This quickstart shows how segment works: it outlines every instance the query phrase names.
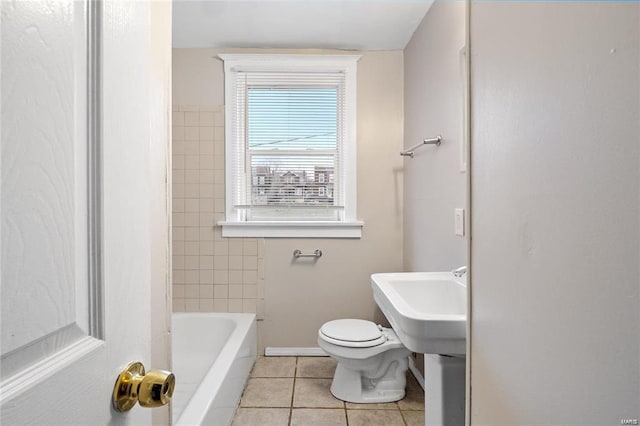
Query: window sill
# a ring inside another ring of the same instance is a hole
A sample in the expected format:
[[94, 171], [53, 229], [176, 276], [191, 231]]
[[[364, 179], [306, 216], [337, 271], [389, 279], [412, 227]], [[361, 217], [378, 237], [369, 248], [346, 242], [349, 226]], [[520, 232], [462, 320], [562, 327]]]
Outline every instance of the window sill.
[[361, 238], [364, 223], [360, 221], [346, 222], [235, 222], [222, 221], [217, 224], [222, 227], [222, 237], [250, 237], [254, 238], [258, 237], [271, 238]]

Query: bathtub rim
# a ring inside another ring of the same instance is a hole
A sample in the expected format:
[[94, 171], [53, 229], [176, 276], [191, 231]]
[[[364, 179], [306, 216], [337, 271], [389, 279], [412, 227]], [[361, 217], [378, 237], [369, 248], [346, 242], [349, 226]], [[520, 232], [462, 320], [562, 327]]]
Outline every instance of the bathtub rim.
[[[174, 426], [187, 425], [197, 425], [202, 423], [220, 389], [236, 357], [247, 338], [252, 326], [256, 325], [256, 314], [250, 313], [229, 313], [180, 312], [172, 314], [172, 330], [174, 318], [187, 319], [191, 317], [199, 318], [203, 317], [233, 319], [236, 325], [229, 338], [215, 360], [211, 363], [204, 378], [198, 385], [179, 416], [173, 422]], [[219, 374], [223, 370], [226, 374]]]

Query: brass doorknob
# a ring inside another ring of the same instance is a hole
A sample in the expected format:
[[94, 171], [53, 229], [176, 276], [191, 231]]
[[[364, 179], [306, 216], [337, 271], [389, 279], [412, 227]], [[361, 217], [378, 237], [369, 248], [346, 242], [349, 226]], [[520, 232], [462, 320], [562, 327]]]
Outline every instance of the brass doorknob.
[[113, 394], [113, 404], [115, 409], [120, 412], [124, 412], [129, 411], [138, 401], [142, 407], [156, 407], [168, 404], [173, 394], [175, 383], [175, 377], [173, 373], [162, 370], [151, 370], [145, 374], [145, 368], [141, 362], [133, 362], [128, 364], [125, 368], [119, 375], [115, 384]]

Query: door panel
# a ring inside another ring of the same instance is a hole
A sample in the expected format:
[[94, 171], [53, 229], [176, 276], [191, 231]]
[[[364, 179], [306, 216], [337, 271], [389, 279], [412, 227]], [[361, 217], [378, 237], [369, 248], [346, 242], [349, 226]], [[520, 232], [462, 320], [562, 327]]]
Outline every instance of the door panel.
[[[86, 68], [86, 45], [76, 43], [76, 39], [86, 39], [86, 11], [83, 4], [67, 1], [53, 3], [23, 2], [2, 5], [2, 235], [2, 381], [14, 376], [34, 364], [51, 362], [61, 352], [67, 352], [67, 357], [80, 353], [77, 348], [80, 343], [89, 348], [101, 345], [90, 332], [89, 286], [99, 286], [100, 282], [90, 282], [89, 267], [91, 256], [89, 252], [88, 227], [89, 220], [86, 118], [82, 113], [87, 108], [86, 73], [78, 72]], [[72, 344], [77, 350], [67, 351]]]
[[[151, 411], [137, 407], [127, 413], [116, 413], [111, 406], [111, 394], [117, 373], [130, 361], [141, 361], [151, 369], [150, 360], [151, 236], [168, 251], [168, 238], [158, 237], [158, 227], [151, 224], [150, 193], [167, 195], [166, 182], [150, 178], [151, 128], [167, 125], [168, 113], [151, 116], [150, 75], [150, 3], [143, 2], [55, 0], [57, 1], [2, 2], [2, 155], [1, 159], [2, 323], [2, 383], [0, 389], [2, 424], [150, 424]], [[168, 144], [155, 141], [154, 158], [167, 158]], [[166, 293], [166, 282], [156, 282], [154, 290]], [[169, 268], [165, 261], [159, 268]]]

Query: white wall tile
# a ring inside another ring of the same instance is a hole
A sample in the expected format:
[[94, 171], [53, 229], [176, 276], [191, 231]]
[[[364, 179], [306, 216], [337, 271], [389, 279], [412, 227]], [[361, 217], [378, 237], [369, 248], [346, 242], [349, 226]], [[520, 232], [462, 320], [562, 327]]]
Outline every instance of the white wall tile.
[[185, 255], [199, 255], [200, 253], [200, 245], [199, 241], [185, 241], [184, 243], [184, 247]]
[[247, 313], [256, 313], [257, 309], [257, 304], [255, 299], [243, 299], [242, 301], [243, 305], [243, 309], [242, 312]]
[[229, 312], [236, 313], [242, 313], [243, 311], [243, 303], [242, 299], [229, 299]]
[[199, 285], [197, 284], [186, 284], [184, 285], [185, 293], [185, 297], [188, 298], [198, 298], [199, 296]]
[[201, 155], [200, 158], [200, 168], [204, 170], [213, 170], [214, 168], [214, 156], [212, 155]]
[[201, 255], [200, 258], [200, 269], [214, 269], [214, 256]]
[[199, 138], [202, 141], [214, 141], [214, 128], [212, 127], [200, 127]]
[[185, 184], [183, 183], [173, 183], [172, 186], [172, 193], [174, 198], [184, 198], [185, 188]]
[[200, 275], [200, 284], [213, 284], [214, 281], [213, 270], [201, 270], [199, 271]]
[[228, 271], [229, 269], [229, 256], [221, 255], [215, 255], [214, 258], [214, 268], [215, 270], [224, 271]]
[[183, 155], [173, 155], [172, 158], [172, 168], [173, 170], [177, 170], [184, 169], [185, 167], [185, 156]]
[[200, 155], [200, 142], [196, 140], [187, 140], [183, 142], [184, 149], [183, 147], [183, 152], [186, 155]]
[[198, 198], [200, 194], [200, 188], [198, 183], [194, 183], [192, 184], [185, 184], [184, 187], [184, 197], [187, 198]]
[[[202, 155], [213, 156], [214, 154], [214, 145], [212, 141], [202, 141], [202, 139], [199, 143], [199, 151], [198, 153]], [[214, 158], [214, 168], [215, 166], [215, 160]], [[224, 164], [223, 167], [224, 169]]]
[[230, 270], [239, 271], [243, 270], [243, 256], [237, 255], [231, 255], [227, 258], [229, 259], [228, 268]]
[[257, 272], [258, 266], [258, 257], [256, 256], [243, 256], [243, 269], [248, 270], [256, 270]]
[[229, 296], [229, 286], [227, 285], [214, 285], [212, 286], [213, 290], [213, 297], [217, 299], [227, 299]]
[[184, 255], [184, 241], [173, 241], [172, 249], [172, 253], [175, 255]]
[[200, 241], [213, 241], [213, 229], [210, 227], [200, 227], [199, 230], [199, 237]]
[[183, 199], [175, 198], [172, 202], [172, 213], [180, 213], [185, 212], [185, 200]]
[[184, 127], [180, 126], [174, 126], [172, 130], [172, 140], [175, 141], [183, 141], [185, 138], [185, 134]]
[[205, 226], [212, 226], [212, 228], [215, 224], [214, 218], [213, 214], [209, 213], [200, 213], [199, 218], [200, 225]]
[[209, 112], [205, 111], [201, 111], [199, 115], [199, 125], [202, 126], [213, 126], [214, 124], [214, 112]]
[[194, 298], [192, 299], [185, 299], [185, 311], [188, 312], [199, 312], [199, 300], [198, 298]]
[[172, 124], [174, 127], [179, 126], [184, 126], [184, 112], [180, 112], [176, 111], [172, 113]]
[[173, 287], [173, 297], [176, 298], [184, 298], [184, 286], [180, 284], [175, 284]]
[[188, 198], [184, 200], [185, 206], [185, 212], [195, 213], [200, 211], [200, 200], [197, 198]]
[[[185, 183], [185, 171], [181, 169], [176, 169], [172, 170], [172, 183]], [[177, 197], [173, 197], [174, 199]]]
[[242, 293], [243, 299], [253, 299], [257, 298], [257, 285], [243, 285], [243, 288]]
[[185, 112], [184, 114], [184, 118], [185, 126], [199, 126], [200, 122], [199, 121], [200, 112]]
[[201, 297], [200, 302], [200, 307], [199, 311], [202, 312], [214, 312], [214, 300], [212, 299], [202, 299]]
[[234, 285], [230, 284], [229, 287], [229, 297], [232, 298], [238, 298], [238, 299], [242, 298], [242, 295], [243, 289], [242, 285]]
[[230, 270], [229, 273], [229, 283], [232, 284], [242, 284], [243, 282], [243, 271], [241, 270]]
[[200, 131], [200, 127], [185, 127], [184, 130], [184, 140], [187, 141], [199, 141], [200, 136], [199, 135]]
[[214, 312], [228, 312], [228, 299], [214, 299]]
[[172, 237], [173, 241], [184, 241], [185, 239], [185, 228], [179, 227], [175, 227], [175, 225], [172, 229]]
[[184, 277], [185, 275], [183, 270], [177, 270], [173, 269], [172, 274], [173, 282], [177, 284], [183, 284], [185, 283], [185, 279]]
[[191, 269], [195, 270], [199, 269], [199, 256], [191, 255], [185, 255], [184, 258], [184, 265], [185, 269]]
[[199, 284], [199, 271], [197, 270], [185, 270], [185, 284]]
[[180, 140], [174, 140], [172, 144], [172, 155], [184, 155], [185, 152], [184, 141]]
[[185, 256], [181, 255], [173, 255], [172, 260], [172, 266], [174, 270], [184, 270], [185, 268]]
[[199, 183], [208, 183], [213, 184], [214, 182], [214, 171], [212, 170], [200, 170], [199, 173]]
[[172, 307], [174, 312], [186, 312], [185, 299], [183, 298], [173, 298], [172, 303]]
[[199, 287], [199, 297], [202, 298], [206, 298], [213, 299], [214, 297], [214, 286], [205, 284], [203, 286], [202, 283]]
[[224, 219], [225, 201], [224, 116], [222, 106], [198, 106], [175, 106], [173, 118], [174, 127], [173, 154], [173, 244], [174, 263], [173, 274], [175, 311], [228, 312], [259, 312], [263, 305], [264, 289], [260, 267], [263, 263], [259, 239], [223, 238], [217, 222]]
[[[214, 284], [218, 285], [221, 284], [228, 284], [228, 270], [215, 270], [214, 268]], [[215, 262], [214, 260], [214, 264], [215, 266]]]
[[205, 255], [214, 255], [214, 242], [212, 241], [200, 241], [199, 244], [200, 249], [200, 253], [198, 254]]
[[200, 199], [200, 212], [208, 212], [213, 213], [214, 211], [214, 199], [212, 198], [206, 198], [208, 199], [202, 198], [204, 199]]
[[185, 155], [184, 158], [184, 168], [188, 170], [198, 170], [200, 167], [200, 159], [198, 155]]
[[[256, 284], [258, 279], [257, 278], [257, 271], [244, 270], [243, 273], [243, 283], [246, 284]], [[185, 261], [187, 263], [186, 258]]]
[[199, 219], [199, 213], [185, 213], [184, 216], [184, 223], [186, 227], [198, 227], [200, 226]]
[[184, 237], [185, 241], [199, 241], [200, 239], [200, 228], [183, 228], [184, 230]]

